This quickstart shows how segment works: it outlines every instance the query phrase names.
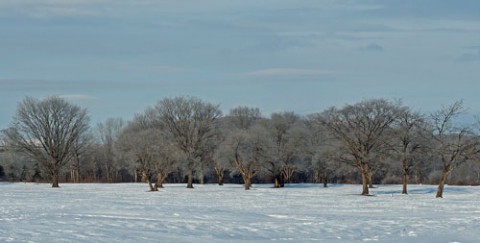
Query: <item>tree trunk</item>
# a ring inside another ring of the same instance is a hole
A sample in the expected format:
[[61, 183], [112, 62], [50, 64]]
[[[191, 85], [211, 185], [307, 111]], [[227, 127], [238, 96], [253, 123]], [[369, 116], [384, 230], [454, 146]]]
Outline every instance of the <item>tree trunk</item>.
[[108, 164], [105, 164], [105, 170], [106, 182], [109, 183], [111, 182], [110, 173], [109, 167]]
[[58, 170], [54, 170], [52, 174], [52, 187], [54, 188], [58, 188], [59, 186], [59, 179]]
[[374, 188], [373, 183], [373, 173], [371, 173], [370, 170], [367, 174], [368, 183], [368, 187], [370, 188]]
[[51, 166], [52, 166], [50, 170], [51, 173], [52, 185], [53, 188], [58, 188], [59, 186], [59, 170], [58, 163], [54, 158], [51, 163], [52, 163]]
[[148, 184], [151, 192], [155, 191], [159, 191], [158, 190], [155, 186], [155, 185], [152, 181], [150, 176], [148, 172], [144, 171], [143, 171], [142, 175], [145, 180]]
[[158, 190], [158, 188], [163, 188], [163, 184], [166, 178], [164, 176], [163, 177], [161, 172], [157, 172], [157, 183], [156, 181], [155, 186]]
[[280, 180], [278, 176], [275, 176], [274, 181], [274, 188], [280, 188]]
[[224, 175], [224, 170], [216, 167], [214, 169], [216, 173], [218, 185], [222, 186], [223, 185]]
[[80, 159], [78, 154], [76, 154], [74, 158], [74, 167], [72, 173], [73, 178], [73, 183], [79, 183], [80, 181], [80, 177], [79, 173], [80, 169]]
[[368, 178], [368, 173], [363, 171], [361, 172], [362, 180], [362, 188], [363, 188], [361, 196], [362, 195], [369, 195]]
[[193, 172], [191, 171], [189, 171], [188, 176], [187, 188], [189, 188], [193, 189], [194, 188], [193, 185]]
[[52, 187], [54, 188], [58, 188], [59, 186], [59, 181], [58, 174], [54, 174], [56, 175], [52, 175]]
[[444, 186], [447, 178], [450, 172], [451, 171], [444, 169], [446, 170], [443, 170], [440, 182], [438, 186], [437, 192], [436, 194], [436, 198], [443, 198], [443, 196]]
[[158, 191], [158, 189], [155, 184], [156, 183], [154, 183], [149, 179], [148, 178], [148, 182], [150, 189], [151, 192], [156, 191]]
[[250, 190], [251, 184], [251, 178], [245, 176], [243, 177], [244, 181], [244, 186], [245, 190]]
[[74, 172], [75, 176], [75, 183], [79, 183], [80, 181], [79, 167], [78, 166], [75, 170], [75, 174]]
[[[282, 180], [281, 184], [287, 183], [291, 183], [291, 179], [295, 171], [295, 167], [291, 165], [287, 165], [283, 167], [281, 171]], [[282, 184], [281, 187], [283, 187]]]
[[407, 190], [407, 186], [409, 179], [409, 174], [408, 170], [404, 170], [403, 175], [403, 185], [402, 194], [408, 194]]
[[72, 183], [79, 183], [79, 170], [77, 168], [73, 168], [70, 173], [70, 178], [71, 176]]
[[321, 173], [317, 171], [315, 171], [314, 174], [314, 182], [316, 183], [320, 183], [321, 181]]
[[218, 185], [223, 186], [224, 182], [224, 173], [223, 171], [218, 174], [217, 175]]

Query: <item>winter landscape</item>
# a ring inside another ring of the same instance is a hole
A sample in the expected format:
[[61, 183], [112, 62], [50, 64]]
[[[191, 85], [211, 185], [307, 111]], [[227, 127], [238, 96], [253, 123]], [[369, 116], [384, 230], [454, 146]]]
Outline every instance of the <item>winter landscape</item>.
[[401, 185], [380, 185], [372, 191], [373, 197], [359, 196], [360, 185], [333, 185], [325, 189], [316, 184], [291, 184], [282, 189], [275, 189], [268, 185], [253, 185], [252, 189], [246, 192], [241, 185], [229, 184], [223, 186], [213, 185], [195, 185], [195, 189], [187, 189], [184, 184], [168, 184], [158, 192], [146, 192], [146, 184], [62, 184], [60, 188], [52, 189], [49, 184], [19, 183], [0, 183], [2, 199], [0, 203], [0, 241], [5, 242], [224, 242], [256, 242], [275, 241], [308, 242], [314, 241], [331, 242], [478, 242], [480, 225], [480, 187], [468, 186], [446, 186], [444, 199], [435, 199], [435, 186], [425, 185], [411, 185], [409, 195], [401, 195]]
[[0, 242], [276, 242], [480, 242], [480, 0], [424, 0], [396, 1], [374, 0], [182, 0], [0, 0]]

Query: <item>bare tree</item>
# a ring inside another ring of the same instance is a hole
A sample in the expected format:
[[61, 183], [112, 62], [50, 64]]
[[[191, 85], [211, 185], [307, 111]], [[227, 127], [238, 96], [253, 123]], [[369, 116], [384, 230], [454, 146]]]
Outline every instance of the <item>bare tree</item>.
[[243, 178], [245, 190], [249, 190], [252, 184], [252, 180], [258, 171], [260, 163], [263, 161], [264, 146], [265, 142], [263, 140], [264, 136], [262, 136], [263, 128], [255, 127], [248, 129], [239, 129], [231, 133], [227, 140], [228, 153], [233, 165], [234, 171], [239, 173]]
[[120, 148], [120, 150], [125, 151], [131, 157], [131, 161], [135, 161], [142, 176], [142, 179], [147, 182], [151, 191], [158, 191], [157, 187], [156, 187], [154, 178], [155, 176], [154, 165], [159, 146], [156, 144], [159, 136], [159, 132], [151, 128], [143, 126], [140, 121], [141, 119], [137, 118], [127, 126], [118, 138], [116, 146]]
[[222, 115], [218, 105], [214, 105], [193, 97], [186, 98], [184, 97], [177, 97], [175, 98], [167, 98], [162, 100], [152, 109], [148, 110], [149, 116], [159, 123], [158, 125], [164, 128], [172, 139], [177, 148], [184, 153], [186, 160], [185, 167], [188, 178], [187, 188], [193, 188], [193, 174], [202, 161], [202, 159], [208, 151], [209, 141], [216, 138], [215, 129], [217, 125], [217, 119]]
[[125, 128], [126, 124], [123, 119], [119, 118], [109, 118], [102, 123], [98, 123], [96, 127], [97, 138], [101, 144], [98, 148], [100, 151], [100, 158], [106, 180], [108, 182], [115, 182], [118, 170], [120, 166], [118, 164], [120, 161], [118, 157], [119, 153], [116, 153], [114, 145], [118, 138], [123, 128]]
[[153, 165], [155, 161], [155, 157], [156, 149], [155, 143], [154, 130], [149, 129], [138, 131], [131, 135], [130, 140], [133, 144], [131, 144], [130, 151], [134, 156], [139, 167], [140, 172], [142, 176], [143, 180], [147, 182], [150, 188], [150, 191], [158, 191], [157, 187], [156, 187], [154, 178], [155, 174], [154, 175]]
[[279, 188], [284, 186], [285, 181], [288, 182], [296, 169], [295, 161], [299, 159], [299, 151], [304, 141], [305, 133], [301, 126], [300, 118], [292, 112], [284, 112], [282, 113], [273, 113], [270, 120], [265, 123], [267, 134], [266, 138], [269, 143], [266, 147], [266, 153], [268, 153], [268, 157], [263, 165], [267, 172], [273, 176], [275, 188]]
[[251, 188], [253, 177], [257, 174], [262, 157], [263, 149], [265, 143], [262, 139], [265, 132], [265, 128], [258, 125], [262, 118], [259, 108], [240, 106], [230, 110], [229, 115], [225, 118], [221, 128], [224, 139], [219, 149], [216, 154], [218, 160], [231, 162], [232, 174], [237, 173], [241, 175], [244, 182], [245, 191]]
[[70, 175], [73, 183], [77, 183], [80, 182], [80, 174], [81, 160], [82, 156], [86, 154], [91, 147], [92, 145], [92, 141], [93, 139], [91, 133], [86, 132], [80, 136], [78, 136], [73, 145], [72, 150], [72, 159], [70, 164], [71, 170]]
[[230, 162], [225, 148], [224, 143], [222, 143], [219, 148], [215, 150], [210, 161], [210, 163], [216, 175], [217, 183], [217, 184], [221, 186], [224, 184], [225, 172], [229, 170], [230, 166]]
[[437, 198], [442, 198], [445, 184], [448, 176], [455, 168], [471, 159], [475, 155], [479, 153], [479, 141], [472, 131], [470, 127], [466, 126], [455, 126], [454, 121], [464, 110], [462, 101], [457, 101], [451, 105], [443, 108], [435, 113], [431, 114], [432, 124], [432, 137], [435, 142], [434, 149], [442, 164], [442, 173], [436, 195]]
[[217, 182], [218, 185], [222, 186], [224, 183], [225, 173], [228, 169], [230, 164], [229, 164], [228, 160], [225, 155], [225, 149], [220, 148], [222, 144], [224, 144], [223, 138], [222, 140], [218, 140], [219, 144], [214, 148], [210, 149], [210, 152], [206, 153], [204, 157], [202, 159], [204, 164], [212, 169], [215, 175]]
[[[230, 110], [229, 115], [219, 120], [219, 130], [216, 131], [216, 139], [212, 140], [213, 144], [212, 148], [209, 149], [210, 153], [207, 153], [204, 159], [207, 164], [213, 168], [219, 185], [223, 185], [223, 181], [225, 176], [225, 173], [231, 166], [229, 155], [231, 146], [226, 144], [226, 138], [227, 138], [240, 130], [247, 130], [258, 122], [261, 118], [260, 109], [243, 106], [239, 106]], [[234, 170], [236, 170], [235, 166]]]
[[[223, 127], [225, 124], [223, 119], [219, 119], [217, 122], [218, 124], [212, 131], [212, 137], [205, 142], [201, 158], [202, 172], [200, 184], [204, 178], [204, 173], [206, 169], [212, 169], [216, 177], [218, 185], [223, 185], [224, 176], [228, 164], [220, 154], [221, 153], [219, 148], [224, 141], [225, 138], [223, 133], [225, 132]], [[208, 168], [202, 168], [206, 166]]]
[[178, 165], [178, 161], [183, 159], [177, 148], [170, 142], [170, 138], [164, 133], [151, 121], [147, 115], [143, 114], [135, 117], [133, 121], [128, 124], [122, 131], [116, 142], [116, 146], [119, 150], [127, 153], [130, 157], [130, 161], [134, 162], [136, 171], [140, 172], [143, 181], [147, 182], [151, 191], [158, 191], [158, 188], [163, 188], [163, 185], [170, 174]]
[[425, 136], [425, 121], [421, 114], [413, 112], [409, 109], [405, 109], [399, 118], [398, 127], [394, 130], [392, 135], [394, 138], [392, 147], [396, 153], [400, 158], [402, 173], [402, 194], [408, 194], [407, 187], [412, 169], [415, 163], [416, 155], [420, 152], [426, 152], [427, 148]]
[[342, 159], [349, 162], [357, 168], [362, 178], [362, 195], [369, 195], [368, 181], [371, 176], [371, 171], [370, 169], [375, 161], [374, 158], [385, 148], [386, 142], [385, 132], [389, 129], [391, 124], [399, 118], [403, 109], [399, 103], [393, 103], [387, 100], [381, 99], [373, 99], [363, 101], [353, 105], [347, 105], [341, 109], [331, 108], [321, 114], [316, 114], [316, 119], [330, 131], [332, 135], [340, 141], [342, 146], [346, 153]]
[[329, 177], [336, 172], [340, 165], [339, 161], [337, 161], [338, 156], [335, 151], [337, 150], [338, 144], [335, 144], [336, 140], [332, 139], [329, 135], [327, 129], [322, 125], [316, 121], [314, 116], [308, 116], [305, 122], [308, 132], [306, 135], [306, 145], [303, 149], [303, 159], [307, 161], [308, 165], [308, 169], [313, 175], [314, 180], [316, 183], [323, 182], [323, 186], [327, 188]]
[[262, 116], [260, 110], [257, 108], [250, 107], [244, 106], [240, 106], [230, 110], [228, 118], [230, 123], [232, 124], [232, 126], [238, 129], [243, 129], [245, 130], [251, 127], [255, 124], [260, 120]]
[[6, 134], [12, 146], [26, 153], [43, 165], [47, 170], [51, 177], [52, 187], [59, 187], [59, 174], [61, 169], [69, 160], [73, 154], [73, 149], [78, 138], [82, 136], [88, 129], [89, 118], [85, 109], [73, 105], [58, 97], [51, 97], [40, 100], [29, 97], [27, 97], [18, 105], [16, 114], [13, 119], [13, 126], [7, 130]]
[[175, 147], [169, 142], [164, 139], [166, 138], [160, 137], [158, 142], [159, 150], [153, 164], [154, 165], [154, 169], [156, 176], [156, 181], [155, 188], [163, 188], [163, 185], [166, 181], [168, 176], [178, 167], [179, 161], [185, 160], [183, 156], [182, 158], [182, 153]]

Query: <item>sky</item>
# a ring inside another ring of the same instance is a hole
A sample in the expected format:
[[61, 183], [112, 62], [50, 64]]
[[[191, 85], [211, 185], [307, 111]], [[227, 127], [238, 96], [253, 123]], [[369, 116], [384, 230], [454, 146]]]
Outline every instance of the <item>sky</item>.
[[181, 0], [0, 0], [0, 129], [8, 127], [15, 113], [17, 104], [27, 96], [42, 98], [55, 95], [88, 109], [93, 125], [110, 117], [120, 117], [128, 120], [164, 98], [179, 96], [195, 96], [212, 103], [219, 104], [224, 113], [239, 105], [257, 107], [267, 116], [272, 112], [291, 111], [304, 115], [322, 111], [331, 106], [339, 107], [371, 98], [401, 99], [406, 105], [423, 112], [430, 112], [462, 99], [470, 114], [480, 115], [480, 1], [476, 0], [294, 0]]

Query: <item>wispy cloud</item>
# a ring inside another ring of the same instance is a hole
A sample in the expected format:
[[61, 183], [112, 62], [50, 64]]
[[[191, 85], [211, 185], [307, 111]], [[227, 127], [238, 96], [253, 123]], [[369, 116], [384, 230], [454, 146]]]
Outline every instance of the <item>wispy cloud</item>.
[[[97, 90], [110, 89], [112, 85], [111, 82], [99, 81], [72, 81], [50, 80], [40, 80], [15, 78], [0, 78], [0, 93], [5, 92], [50, 92], [48, 93], [64, 90], [67, 92], [82, 92], [85, 90]], [[116, 88], [122, 86], [121, 84], [116, 84]]]
[[477, 20], [472, 20], [468, 19], [464, 20], [448, 19], [422, 19], [416, 18], [412, 19], [406, 18], [401, 19], [390, 19], [387, 24], [393, 29], [404, 32], [463, 32], [470, 33], [474, 32], [477, 33], [480, 31], [480, 27]]
[[384, 51], [384, 47], [381, 45], [374, 43], [370, 43], [372, 44], [369, 44], [365, 46], [358, 48], [358, 50], [372, 52], [382, 52]]
[[463, 62], [480, 62], [480, 46], [471, 46], [473, 47], [468, 47], [468, 52], [466, 53], [464, 53], [457, 58], [458, 61]]
[[94, 16], [98, 14], [96, 11], [89, 9], [77, 7], [61, 6], [47, 6], [45, 7], [40, 7], [36, 8], [29, 13], [29, 16], [35, 18], [61, 17], [66, 17], [87, 16]]
[[334, 73], [334, 72], [330, 70], [314, 69], [309, 69], [287, 68], [271, 68], [269, 69], [263, 69], [257, 70], [250, 72], [244, 73], [244, 75], [251, 76], [313, 76], [326, 75]]
[[97, 100], [98, 98], [93, 96], [81, 94], [63, 94], [65, 95], [60, 95], [59, 97], [67, 100], [76, 101], [82, 101]]
[[17, 0], [14, 2], [0, 3], [0, 9], [14, 15], [15, 14], [32, 18], [41, 18], [64, 17], [81, 17], [96, 16], [100, 14], [98, 10], [98, 4], [104, 2], [103, 0], [47, 0], [37, 1]]
[[154, 65], [149, 69], [157, 72], [172, 73], [182, 73], [195, 71], [192, 69], [181, 67], [166, 65]]

